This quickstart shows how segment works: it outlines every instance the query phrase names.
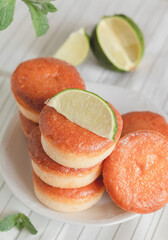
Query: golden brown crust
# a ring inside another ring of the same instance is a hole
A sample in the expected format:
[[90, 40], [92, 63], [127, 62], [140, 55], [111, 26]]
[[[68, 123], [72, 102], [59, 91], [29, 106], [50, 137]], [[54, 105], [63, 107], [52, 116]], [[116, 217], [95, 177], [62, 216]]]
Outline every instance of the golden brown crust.
[[32, 130], [38, 126], [38, 123], [36, 123], [30, 120], [25, 117], [24, 116], [21, 112], [19, 112], [20, 122], [21, 126], [23, 131], [26, 136], [27, 137], [28, 137]]
[[[39, 124], [41, 133], [50, 143], [52, 145], [62, 151], [77, 154], [86, 154], [84, 155], [98, 154], [98, 155], [104, 152], [110, 148], [115, 145], [115, 143], [107, 139], [97, 135], [94, 133], [68, 120], [67, 118], [60, 114], [53, 108], [46, 105], [43, 109], [40, 115], [40, 119]], [[122, 120], [121, 116], [117, 110], [113, 107], [112, 107], [116, 115], [118, 124], [118, 130], [115, 139], [116, 143], [119, 139], [121, 134], [122, 128]]]
[[124, 136], [117, 144], [111, 155], [104, 161], [103, 168], [103, 180], [106, 188], [110, 196], [115, 203], [122, 208], [127, 211], [141, 213], [149, 213], [157, 210], [163, 207], [168, 201], [168, 138], [157, 132], [149, 130], [137, 131]]
[[67, 63], [63, 61], [50, 57], [44, 58], [38, 58], [26, 61], [20, 64], [16, 69], [13, 74], [11, 78], [11, 88], [15, 98], [18, 103], [27, 109], [35, 112], [39, 114], [43, 107], [46, 100], [54, 95], [59, 92], [67, 88], [76, 88], [85, 89], [85, 85], [79, 74], [75, 68]]
[[40, 132], [39, 127], [36, 127], [31, 133], [29, 137], [28, 146], [30, 157], [43, 171], [58, 175], [62, 175], [71, 176], [78, 175], [83, 176], [89, 174], [102, 168], [102, 163], [100, 163], [92, 167], [88, 168], [71, 168], [63, 166], [57, 163], [50, 158], [44, 151], [41, 144], [41, 136]]
[[65, 189], [61, 188], [53, 187], [45, 183], [33, 172], [33, 179], [34, 183], [39, 190], [50, 197], [50, 198], [55, 199], [53, 198], [65, 200], [73, 200], [81, 202], [79, 201], [86, 199], [93, 198], [95, 194], [101, 193], [104, 189], [103, 181], [101, 176], [93, 182], [90, 184], [84, 187], [79, 188]]

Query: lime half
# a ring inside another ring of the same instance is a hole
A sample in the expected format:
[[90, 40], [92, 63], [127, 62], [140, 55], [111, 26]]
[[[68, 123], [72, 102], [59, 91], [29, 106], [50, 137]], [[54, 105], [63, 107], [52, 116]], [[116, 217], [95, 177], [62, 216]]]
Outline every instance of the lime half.
[[57, 51], [54, 55], [53, 57], [63, 60], [75, 66], [76, 66], [83, 62], [87, 56], [89, 52], [90, 47], [90, 43], [89, 38], [84, 28], [82, 28], [77, 31], [72, 33], [71, 33], [69, 37]]
[[96, 26], [92, 33], [91, 40], [91, 46], [95, 55], [100, 62], [105, 67], [117, 71], [122, 71], [126, 72], [134, 70], [143, 56], [144, 48], [144, 42], [143, 35], [141, 31], [137, 25], [128, 17], [124, 15], [113, 15], [115, 16], [106, 17], [102, 18], [100, 22]]
[[115, 136], [118, 128], [117, 121], [115, 114], [109, 104], [103, 99], [99, 96], [91, 92], [85, 90], [75, 89], [67, 89], [57, 94], [46, 102], [47, 105], [56, 109], [56, 111], [65, 116], [66, 118], [82, 127], [87, 129], [101, 136], [109, 139], [114, 141]]

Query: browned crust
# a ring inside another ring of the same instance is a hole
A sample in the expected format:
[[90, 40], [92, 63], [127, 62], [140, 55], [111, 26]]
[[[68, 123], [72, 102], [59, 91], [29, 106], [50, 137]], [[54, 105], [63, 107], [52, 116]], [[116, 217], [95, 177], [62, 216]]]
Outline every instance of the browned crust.
[[53, 187], [45, 183], [33, 172], [33, 179], [34, 183], [39, 190], [50, 197], [50, 198], [55, 199], [53, 198], [59, 199], [57, 198], [64, 200], [72, 200], [78, 201], [86, 199], [92, 198], [99, 193], [102, 193], [100, 192], [104, 191], [104, 187], [102, 179], [102, 176], [101, 176], [89, 185], [79, 188], [65, 189], [61, 188]]
[[100, 154], [106, 151], [113, 146], [119, 139], [121, 134], [122, 128], [122, 120], [121, 116], [117, 110], [111, 105], [116, 115], [118, 124], [118, 130], [115, 139], [115, 143], [107, 139], [97, 135], [94, 133], [70, 121], [62, 115], [58, 113], [55, 109], [46, 105], [43, 109], [40, 115], [40, 119], [39, 124], [41, 133], [50, 143], [52, 145], [62, 151], [68, 152], [70, 153], [90, 155]]
[[44, 102], [49, 98], [61, 91], [68, 88], [76, 88], [85, 89], [85, 85], [84, 82], [75, 68], [71, 65], [63, 61], [50, 57], [44, 58], [38, 58], [26, 61], [20, 64], [16, 69], [13, 74], [11, 78], [11, 88], [15, 98], [18, 103], [27, 109], [32, 111], [36, 113], [40, 113], [44, 105]]
[[68, 176], [77, 175], [83, 176], [89, 174], [102, 168], [102, 163], [100, 163], [92, 167], [88, 168], [71, 168], [63, 166], [57, 163], [50, 158], [44, 151], [41, 144], [41, 136], [40, 132], [39, 127], [36, 127], [31, 133], [29, 137], [28, 146], [29, 153], [31, 158], [38, 166], [39, 167], [46, 172], [47, 172], [58, 175], [59, 174]]
[[122, 115], [123, 121], [123, 127], [122, 136], [124, 136], [129, 133], [140, 130], [152, 130], [157, 131], [168, 137], [168, 125], [164, 117], [156, 113], [155, 113], [148, 111], [142, 111], [140, 112], [130, 112]]
[[142, 131], [137, 131], [124, 136], [117, 144], [111, 155], [104, 161], [103, 168], [103, 180], [106, 188], [110, 196], [115, 203], [122, 208], [127, 211], [141, 213], [148, 213], [153, 212], [163, 207], [168, 201], [168, 138], [158, 132], [149, 130], [144, 130]]

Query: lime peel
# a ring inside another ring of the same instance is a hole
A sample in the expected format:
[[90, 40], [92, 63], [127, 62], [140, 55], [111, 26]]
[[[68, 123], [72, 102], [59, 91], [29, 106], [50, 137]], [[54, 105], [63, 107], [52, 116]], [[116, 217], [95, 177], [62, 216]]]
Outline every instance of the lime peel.
[[86, 58], [89, 52], [90, 46], [90, 41], [85, 29], [86, 28], [80, 28], [79, 30], [71, 33], [67, 39], [61, 46], [54, 55], [53, 57], [63, 60], [75, 66], [76, 66], [82, 63]]
[[97, 24], [92, 33], [91, 40], [91, 46], [94, 53], [97, 58], [103, 66], [112, 70], [123, 72], [131, 71], [135, 69], [142, 57], [144, 52], [144, 41], [142, 33], [138, 26], [134, 22], [133, 20], [126, 16], [121, 14], [117, 14], [119, 15], [115, 15], [108, 17], [103, 17], [99, 23]]
[[116, 117], [114, 112], [108, 103], [103, 99], [99, 96], [91, 92], [85, 90], [77, 89], [66, 89], [47, 100], [46, 104], [49, 106], [54, 108], [58, 112], [66, 117], [66, 118], [82, 127], [88, 129], [96, 134], [109, 139], [110, 140], [115, 141], [115, 137], [118, 128], [117, 121]]

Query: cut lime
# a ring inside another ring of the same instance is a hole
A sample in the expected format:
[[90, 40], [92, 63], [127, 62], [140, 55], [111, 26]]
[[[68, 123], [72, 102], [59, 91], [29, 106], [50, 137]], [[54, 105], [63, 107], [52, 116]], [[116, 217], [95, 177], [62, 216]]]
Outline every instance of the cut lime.
[[137, 25], [129, 17], [122, 15], [116, 15], [108, 17], [103, 17], [99, 23], [96, 26], [92, 33], [91, 40], [91, 46], [94, 53], [97, 58], [104, 67], [117, 71], [122, 71], [126, 72], [134, 70], [143, 56], [144, 48], [144, 42], [143, 35], [141, 31]]
[[54, 57], [65, 61], [75, 66], [76, 66], [83, 62], [84, 60], [87, 56], [89, 52], [90, 47], [90, 43], [89, 38], [84, 28], [82, 28], [77, 31], [72, 33], [71, 33], [69, 37], [57, 51], [54, 56]]
[[66, 118], [82, 127], [87, 129], [101, 136], [109, 139], [114, 141], [115, 136], [118, 128], [117, 121], [115, 114], [109, 104], [103, 99], [97, 95], [91, 92], [85, 90], [77, 89], [67, 89], [57, 94], [46, 102], [47, 105], [56, 109], [56, 111], [65, 116]]

